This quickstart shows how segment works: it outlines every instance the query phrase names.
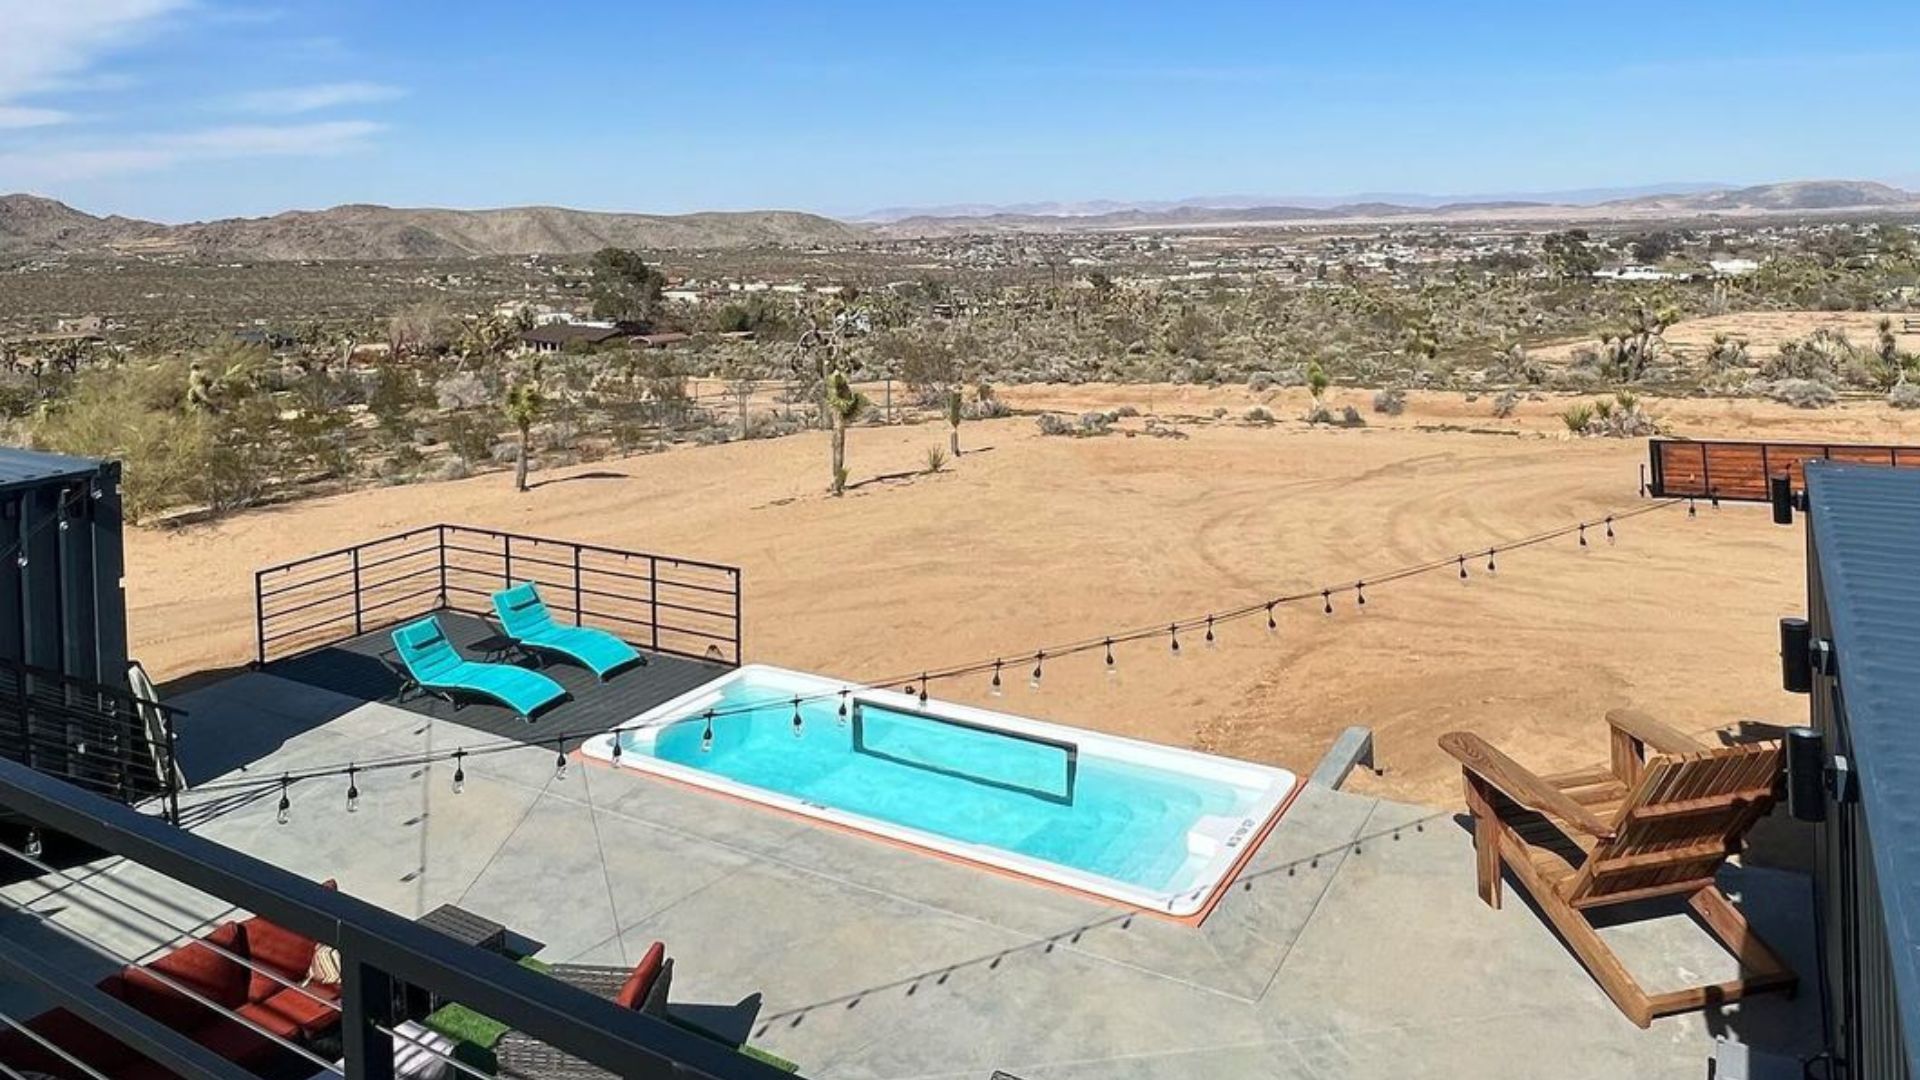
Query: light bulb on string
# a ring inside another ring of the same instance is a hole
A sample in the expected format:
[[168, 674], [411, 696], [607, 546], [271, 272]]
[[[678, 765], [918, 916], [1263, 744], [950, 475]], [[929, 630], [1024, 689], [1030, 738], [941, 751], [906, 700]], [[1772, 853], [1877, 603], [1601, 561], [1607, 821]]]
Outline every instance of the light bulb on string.
[[289, 776], [283, 775], [281, 783], [281, 793], [278, 803], [276, 815], [276, 820], [279, 825], [285, 825], [289, 824], [291, 806], [289, 793], [290, 781]]
[[1697, 518], [1697, 508], [1695, 499], [1691, 495], [1688, 499], [1688, 518]]
[[792, 700], [793, 711], [791, 721], [791, 729], [795, 738], [802, 737], [804, 726], [800, 705], [800, 698], [796, 695]]
[[464, 748], [456, 750], [454, 755], [455, 767], [452, 779], [452, 792], [457, 795], [463, 793], [466, 779], [463, 760], [466, 755]]
[[1209, 648], [1213, 648], [1217, 645], [1217, 640], [1214, 628], [1215, 617], [1209, 613], [1206, 620], [1206, 628], [1204, 638], [1205, 645]]
[[839, 692], [840, 699], [837, 712], [837, 723], [843, 725], [847, 722], [849, 709], [848, 699], [850, 690], [843, 687]]
[[1045, 656], [1044, 651], [1035, 653], [1035, 662], [1034, 667], [1030, 675], [1029, 684], [1032, 689], [1038, 690], [1041, 686], [1041, 682], [1043, 674], [1043, 664]]
[[1266, 604], [1267, 628], [1269, 634], [1277, 633], [1278, 625], [1275, 615], [1275, 602], [1270, 602]]
[[1107, 638], [1104, 643], [1105, 649], [1104, 665], [1106, 673], [1110, 678], [1117, 677], [1117, 670], [1116, 659], [1113, 649], [1113, 642], [1111, 638]]
[[920, 681], [920, 685], [918, 695], [919, 704], [924, 707], [928, 702], [928, 678], [927, 674], [923, 672]]
[[1463, 581], [1468, 580], [1469, 575], [1464, 554], [1457, 556], [1458, 572], [1459, 578]]
[[1605, 538], [1610, 545], [1615, 543], [1616, 537], [1613, 521], [1615, 521], [1610, 514], [1605, 520]]
[[356, 780], [357, 766], [350, 764], [348, 769], [347, 808], [348, 813], [356, 813], [359, 807], [360, 795]]
[[1490, 547], [1487, 552], [1487, 571], [1489, 575], [1493, 575], [1497, 573], [1497, 567], [1495, 559], [1496, 549]]
[[998, 698], [1002, 695], [1002, 670], [1003, 662], [997, 658], [993, 666], [993, 671], [989, 690], [990, 696]]
[[1323, 604], [1323, 613], [1327, 615], [1332, 615], [1334, 610], [1331, 601], [1331, 591], [1324, 588], [1322, 592]]
[[714, 711], [710, 709], [704, 715], [704, 727], [700, 747], [701, 753], [707, 753], [712, 750], [714, 739], [713, 723]]
[[622, 730], [616, 729], [613, 733], [610, 754], [611, 765], [616, 769], [620, 769], [623, 752], [622, 745]]
[[1584, 550], [1589, 546], [1586, 534], [1587, 525], [1584, 522], [1579, 524], [1577, 532], [1578, 538], [1578, 546]]
[[565, 781], [568, 765], [564, 749], [564, 744], [562, 740], [556, 740], [555, 781]]
[[1357, 607], [1364, 609], [1367, 602], [1364, 592], [1365, 585], [1364, 581], [1357, 581], [1355, 585], [1356, 601]]
[[1170, 652], [1175, 658], [1179, 657], [1181, 649], [1177, 634], [1177, 625], [1169, 625], [1170, 645]]

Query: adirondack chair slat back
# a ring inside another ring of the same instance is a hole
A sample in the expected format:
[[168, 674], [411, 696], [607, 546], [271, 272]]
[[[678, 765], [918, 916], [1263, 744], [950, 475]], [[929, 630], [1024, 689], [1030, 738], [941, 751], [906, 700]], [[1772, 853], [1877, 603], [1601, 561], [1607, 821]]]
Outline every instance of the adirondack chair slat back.
[[1567, 900], [1581, 906], [1680, 891], [1709, 880], [1755, 820], [1771, 806], [1783, 764], [1779, 744], [1766, 742], [1649, 759], [1615, 819], [1615, 837], [1598, 843], [1577, 875], [1567, 882]]

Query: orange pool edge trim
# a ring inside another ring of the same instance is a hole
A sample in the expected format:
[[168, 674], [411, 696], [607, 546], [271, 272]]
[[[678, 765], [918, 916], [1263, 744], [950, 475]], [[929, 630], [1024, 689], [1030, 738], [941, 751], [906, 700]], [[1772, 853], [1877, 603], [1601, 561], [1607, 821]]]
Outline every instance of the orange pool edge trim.
[[625, 768], [577, 749], [568, 755], [588, 765], [611, 769], [715, 797], [805, 823], [972, 868], [1094, 902], [1189, 927], [1199, 927], [1213, 913], [1308, 782], [1295, 773], [1291, 789], [1263, 823], [1197, 912], [1184, 916], [1137, 905], [1061, 883], [880, 834], [854, 825], [822, 818], [642, 768]]

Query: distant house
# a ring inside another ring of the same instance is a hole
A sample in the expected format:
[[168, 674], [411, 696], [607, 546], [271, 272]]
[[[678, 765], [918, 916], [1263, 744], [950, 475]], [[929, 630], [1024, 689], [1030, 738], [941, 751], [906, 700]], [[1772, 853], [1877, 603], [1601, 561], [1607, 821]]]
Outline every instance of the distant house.
[[537, 326], [519, 335], [520, 346], [526, 351], [538, 354], [546, 354], [559, 352], [571, 345], [598, 346], [616, 339], [633, 336], [632, 329], [610, 324], [583, 324], [555, 322]]

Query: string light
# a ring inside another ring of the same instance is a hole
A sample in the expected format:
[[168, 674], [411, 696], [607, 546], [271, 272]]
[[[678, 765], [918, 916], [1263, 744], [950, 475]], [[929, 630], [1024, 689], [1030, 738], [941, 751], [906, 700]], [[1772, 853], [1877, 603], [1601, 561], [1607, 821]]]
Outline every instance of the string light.
[[1584, 549], [1589, 546], [1586, 534], [1587, 525], [1583, 522], [1578, 527], [1578, 546]]
[[347, 803], [347, 812], [356, 813], [359, 807], [360, 795], [356, 779], [357, 767], [349, 764], [348, 773], [348, 786], [346, 795]]
[[43, 839], [40, 830], [36, 827], [32, 827], [28, 831], [24, 847], [25, 854], [30, 858], [40, 858], [44, 851]]
[[466, 752], [463, 748], [456, 750], [454, 755], [455, 767], [452, 779], [452, 790], [455, 795], [461, 794], [464, 790], [466, 780], [463, 762]]
[[281, 782], [281, 792], [277, 807], [276, 818], [277, 823], [283, 826], [289, 824], [291, 806], [289, 794], [290, 782], [289, 776], [283, 775]]
[[792, 700], [793, 709], [791, 723], [792, 732], [795, 738], [802, 738], [804, 723], [800, 706], [800, 698], [796, 695]]
[[1690, 496], [1687, 501], [1688, 505], [1688, 517], [1691, 519], [1697, 517], [1697, 509], [1695, 499]]
[[1204, 639], [1205, 644], [1209, 648], [1215, 647], [1217, 643], [1216, 635], [1214, 629], [1215, 618], [1212, 614], [1208, 614], [1206, 621], [1206, 629]]
[[1356, 602], [1357, 607], [1364, 608], [1367, 602], [1364, 592], [1365, 583], [1357, 580], [1355, 584]]
[[1173, 656], [1177, 658], [1180, 654], [1180, 645], [1177, 634], [1177, 625], [1169, 625], [1170, 647], [1170, 651]]
[[622, 732], [617, 728], [613, 733], [610, 757], [612, 766], [616, 769], [620, 769], [623, 751], [622, 744]]
[[1106, 673], [1110, 678], [1117, 676], [1116, 658], [1113, 649], [1113, 641], [1108, 637], [1105, 641], [1105, 657], [1104, 661]]
[[1616, 535], [1613, 523], [1614, 519], [1612, 515], [1608, 515], [1605, 519], [1605, 538], [1610, 545], [1614, 544], [1616, 539]]
[[1469, 576], [1466, 564], [1465, 556], [1463, 554], [1457, 557], [1458, 569], [1458, 576], [1463, 581], [1468, 580]]
[[568, 765], [564, 749], [564, 739], [556, 739], [555, 781], [565, 781]]
[[919, 704], [924, 707], [928, 702], [928, 678], [927, 674], [923, 672], [920, 678], [920, 687], [918, 695]]
[[[1277, 605], [1310, 599], [1314, 591], [1303, 591], [1196, 618], [1166, 623], [1172, 647], [1180, 629], [1204, 624], [1217, 637], [1219, 631], [1214, 623], [1249, 617], [1265, 610], [1269, 633], [1278, 633]], [[1045, 660], [1099, 649], [1112, 658], [1114, 644], [1140, 640], [1158, 631], [1150, 628], [1141, 628], [1035, 651], [1030, 685], [1040, 689]], [[1616, 520], [1676, 507], [1683, 500], [1677, 496], [1587, 522], [1578, 522], [1510, 542], [1504, 550], [1510, 551], [1540, 545], [1575, 532], [1583, 540], [1587, 524], [1604, 524], [1611, 540]], [[930, 695], [931, 679], [956, 677], [991, 670], [993, 696], [1000, 696], [1004, 675], [1004, 658], [991, 661], [956, 665], [900, 680], [911, 693], [917, 678], [919, 693]], [[469, 751], [463, 747], [452, 753], [405, 754], [379, 760], [363, 768], [376, 770], [422, 765], [455, 757], [455, 793], [459, 793], [464, 776], [462, 760]], [[1373, 583], [1394, 582], [1442, 569], [1451, 561], [1459, 573], [1466, 570], [1464, 553], [1453, 558], [1411, 565], [1378, 576]], [[774, 704], [764, 701], [706, 710], [701, 750], [711, 751], [713, 721], [722, 715], [751, 714]], [[282, 800], [290, 802], [288, 794], [292, 780], [356, 774], [362, 767], [356, 763], [304, 770], [297, 777], [290, 773], [282, 776]], [[1365, 607], [1364, 580], [1348, 585], [1318, 588], [1325, 615], [1333, 615], [1332, 592], [1353, 589], [1358, 607]], [[605, 735], [605, 727], [590, 731], [556, 733], [556, 778], [565, 779], [564, 739]], [[203, 785], [200, 792], [257, 789], [272, 780], [249, 779]], [[471, 753], [505, 753], [525, 748], [525, 740], [502, 738]], [[842, 709], [850, 705], [851, 687], [844, 686], [789, 701], [824, 699], [830, 693], [840, 693]], [[1497, 574], [1497, 553], [1503, 549], [1496, 546], [1485, 549], [1488, 574]], [[864, 686], [885, 686], [894, 679], [860, 684]], [[0, 559], [9, 552], [0, 548]]]
[[847, 721], [849, 708], [848, 701], [850, 690], [844, 687], [839, 692], [840, 699], [837, 712], [837, 724], [844, 726]]

